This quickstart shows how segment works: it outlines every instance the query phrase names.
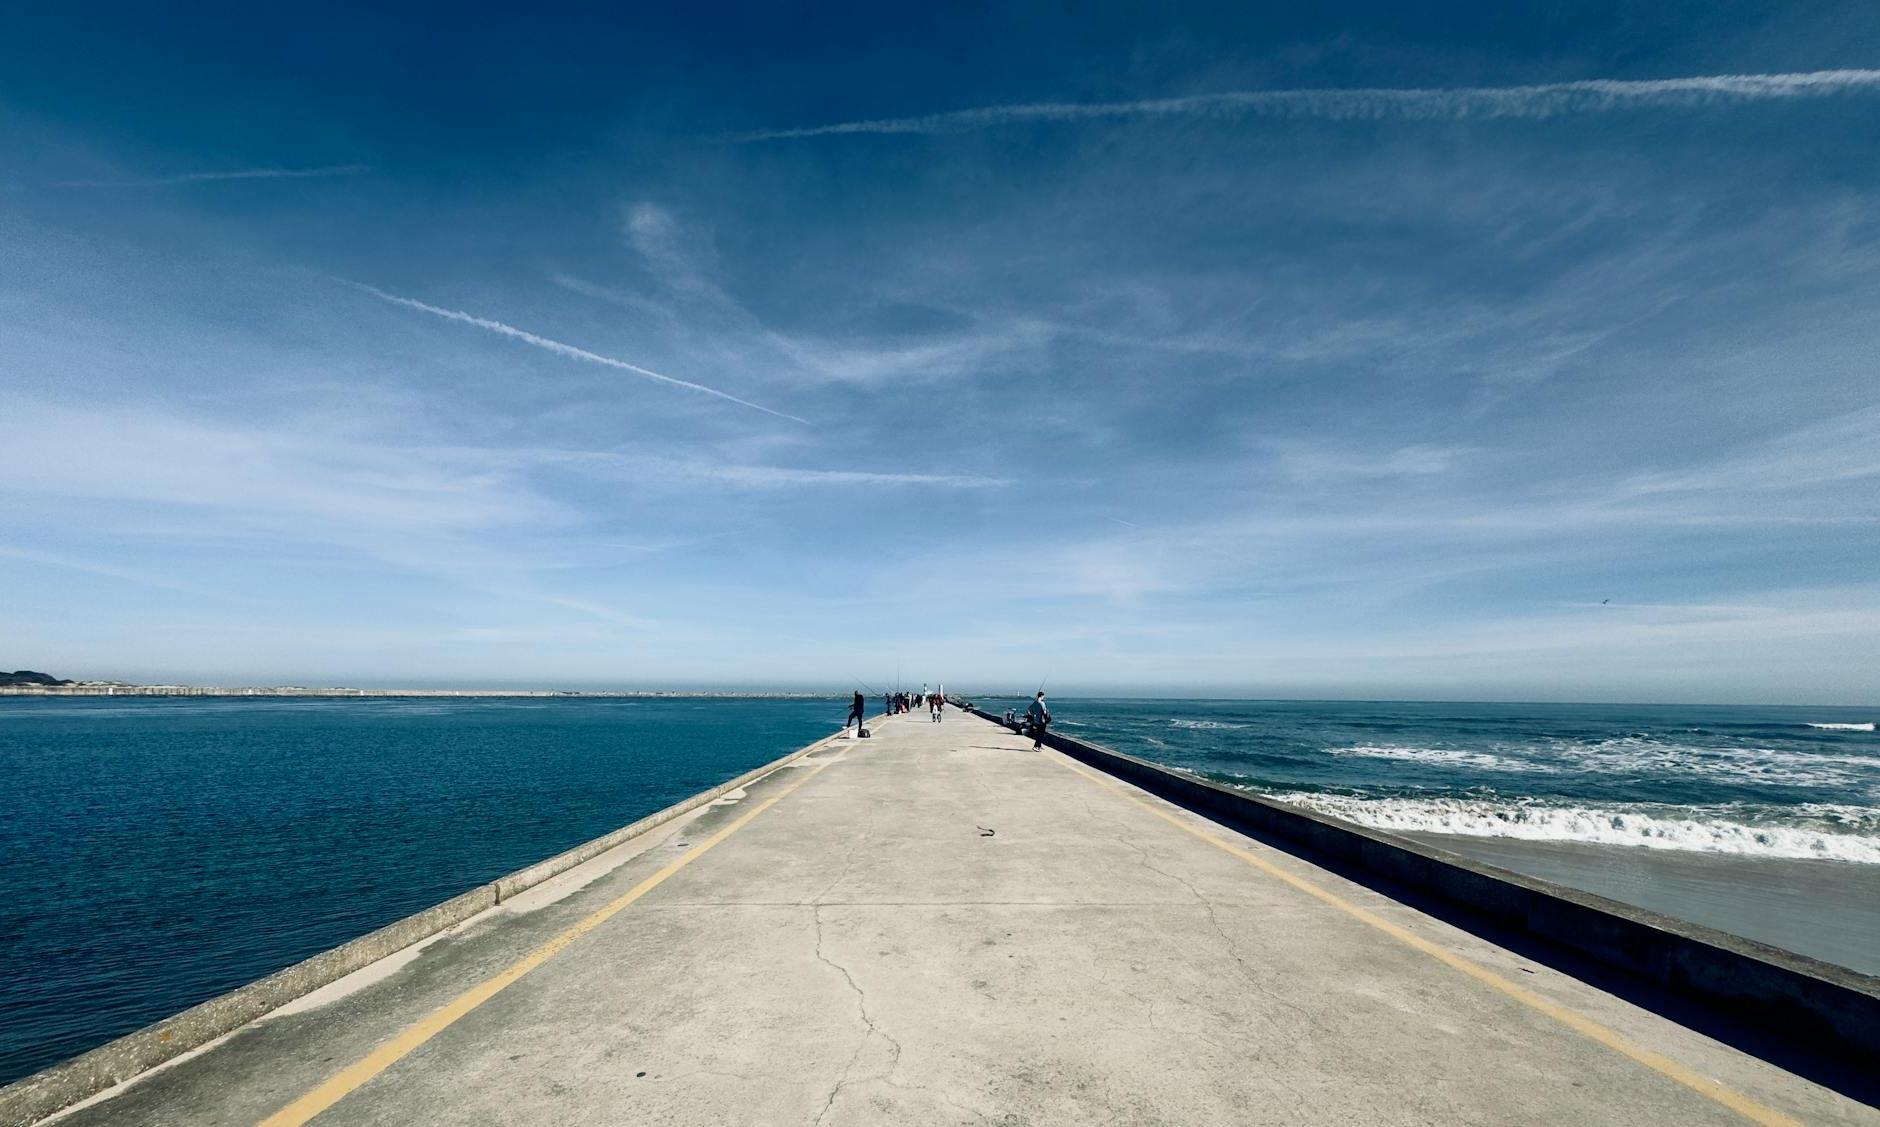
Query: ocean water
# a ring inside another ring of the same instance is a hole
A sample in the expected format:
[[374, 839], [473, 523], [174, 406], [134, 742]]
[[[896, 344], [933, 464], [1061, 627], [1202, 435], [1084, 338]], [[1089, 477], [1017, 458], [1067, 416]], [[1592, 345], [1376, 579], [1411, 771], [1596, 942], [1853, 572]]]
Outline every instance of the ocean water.
[[[1053, 700], [1054, 728], [1138, 756], [1378, 829], [1765, 857], [1880, 864], [1880, 741], [1872, 721], [1878, 708], [1130, 700]], [[1024, 702], [993, 698], [975, 703], [995, 713]]]
[[[841, 721], [848, 701], [693, 699], [0, 698], [0, 1082], [17, 1078], [645, 815], [830, 733]], [[1576, 872], [1624, 882], [1581, 886], [1878, 972], [1875, 878], [1880, 875], [1880, 748], [1872, 710], [1838, 709], [1054, 699], [1060, 729], [1162, 763], [1384, 829], [1455, 835], [1501, 851], [1484, 858], [1575, 884]]]
[[844, 700], [626, 699], [0, 698], [0, 1083], [18, 1078], [669, 805], [832, 732], [847, 710]]
[[[1880, 709], [1512, 704], [1063, 699], [1052, 701], [1055, 728], [1140, 757], [1370, 827], [1407, 834], [1464, 855], [1880, 975], [1880, 740], [1873, 721]], [[991, 698], [976, 702], [995, 713], [1025, 702]]]

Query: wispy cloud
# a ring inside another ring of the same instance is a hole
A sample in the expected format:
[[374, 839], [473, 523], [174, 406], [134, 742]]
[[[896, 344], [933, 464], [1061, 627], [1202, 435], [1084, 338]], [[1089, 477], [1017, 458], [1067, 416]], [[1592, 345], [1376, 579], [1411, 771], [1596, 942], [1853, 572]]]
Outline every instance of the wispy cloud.
[[[949, 379], [1034, 355], [1056, 335], [1054, 327], [1033, 317], [954, 311], [957, 326], [918, 333], [849, 332], [835, 337], [774, 329], [721, 284], [708, 232], [689, 225], [659, 204], [640, 200], [623, 208], [622, 232], [657, 286], [657, 297], [628, 292], [557, 272], [550, 279], [564, 289], [652, 318], [677, 346], [703, 363], [764, 366], [812, 382], [838, 383], [862, 387], [884, 383]], [[942, 312], [924, 301], [915, 303]]]
[[563, 356], [626, 371], [657, 382], [698, 392], [770, 415], [808, 425], [806, 419], [769, 408], [702, 384], [666, 375], [632, 363], [538, 335], [502, 322], [392, 294], [364, 284], [353, 283], [366, 292], [386, 302], [421, 311], [445, 319], [481, 328]]
[[[1684, 470], [1639, 475], [1622, 488], [1627, 495], [1647, 496], [1686, 493], [1715, 493], [1727, 495], [1826, 486], [1880, 476], [1880, 448], [1876, 448], [1875, 435], [1880, 432], [1880, 405], [1831, 417], [1775, 437], [1730, 455]], [[1865, 512], [1850, 515], [1872, 517], [1872, 504], [1860, 506]]]
[[[283, 423], [231, 423], [131, 407], [67, 406], [23, 399], [0, 423], [0, 446], [31, 463], [0, 485], [0, 504], [9, 504], [8, 516], [33, 512], [33, 500], [57, 499], [62, 510], [109, 513], [115, 544], [129, 535], [152, 560], [167, 560], [179, 574], [194, 575], [191, 553], [208, 544], [239, 568], [242, 554], [259, 553], [278, 569], [282, 550], [294, 545], [329, 550], [445, 580], [454, 588], [506, 603], [554, 606], [617, 627], [650, 630], [650, 621], [622, 611], [604, 599], [542, 588], [533, 577], [558, 565], [591, 564], [596, 557], [564, 537], [585, 515], [524, 481], [522, 460], [496, 450], [401, 443], [383, 430], [333, 434], [319, 417], [305, 416]], [[227, 600], [252, 598], [229, 588], [174, 578], [157, 566], [130, 567], [10, 544], [0, 544], [0, 560], [62, 569]], [[95, 516], [81, 523], [102, 528], [106, 522]]]
[[158, 187], [229, 181], [291, 179], [308, 179], [355, 176], [369, 172], [371, 167], [362, 163], [304, 168], [260, 168], [197, 172], [158, 177], [73, 179], [57, 182], [59, 187]]
[[1441, 120], [1515, 118], [1537, 119], [1638, 108], [1687, 108], [1723, 103], [1823, 97], [1880, 90], [1880, 70], [1846, 69], [1797, 73], [1717, 75], [1648, 80], [1592, 80], [1504, 87], [1423, 88], [1319, 88], [1238, 91], [1180, 97], [1097, 103], [1021, 103], [918, 116], [851, 121], [799, 128], [752, 131], [729, 135], [726, 139], [739, 143], [850, 134], [946, 134], [1033, 122], [1068, 122], [1137, 117], [1226, 117], [1251, 116], [1345, 120]]
[[37, 551], [0, 544], [0, 560], [14, 560], [43, 567], [72, 571], [115, 579], [145, 586], [191, 594], [211, 596], [220, 599], [247, 600], [231, 591], [179, 581], [142, 569], [130, 568], [75, 558], [67, 555]]
[[989, 488], [1007, 484], [1006, 480], [978, 475], [958, 474], [894, 473], [832, 470], [786, 467], [738, 465], [702, 465], [694, 468], [701, 476], [748, 486], [769, 487], [795, 485], [930, 485], [963, 488]]
[[673, 480], [685, 482], [714, 482], [749, 488], [777, 488], [793, 486], [933, 486], [953, 488], [993, 488], [1011, 484], [1006, 479], [974, 474], [860, 471], [696, 461], [589, 451], [536, 450], [520, 456], [525, 462], [566, 465], [590, 471], [614, 472], [643, 484], [651, 480]]
[[1276, 440], [1263, 444], [1272, 451], [1287, 474], [1300, 481], [1320, 484], [1333, 482], [1348, 483], [1355, 480], [1430, 477], [1446, 473], [1469, 451], [1461, 448], [1423, 444], [1415, 444], [1389, 449], [1347, 449], [1323, 442], [1314, 443], [1301, 440]]
[[226, 515], [219, 527], [302, 532], [323, 528], [350, 539], [371, 539], [392, 530], [406, 537], [468, 534], [564, 518], [567, 509], [491, 470], [489, 460], [469, 452], [396, 444], [376, 435], [334, 434], [309, 418], [290, 424], [234, 423], [127, 405], [65, 404], [17, 397], [0, 420], [0, 446], [20, 459], [19, 472], [10, 475], [0, 493], [153, 504], [201, 513], [218, 510]]

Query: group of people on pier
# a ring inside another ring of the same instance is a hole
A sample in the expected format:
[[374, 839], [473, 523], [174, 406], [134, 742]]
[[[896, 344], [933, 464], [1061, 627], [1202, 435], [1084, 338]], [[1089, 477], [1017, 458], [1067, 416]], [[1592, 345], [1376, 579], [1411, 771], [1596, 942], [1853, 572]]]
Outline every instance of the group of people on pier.
[[[931, 722], [942, 722], [946, 697], [943, 690], [930, 692], [924, 686], [920, 694], [901, 691], [884, 694], [884, 714], [891, 716], [911, 712], [917, 708], [928, 708]], [[850, 710], [844, 724], [845, 733], [852, 723], [859, 734], [865, 732], [863, 724], [867, 698], [858, 690], [853, 693]]]
[[[928, 692], [924, 686], [920, 694], [913, 694], [903, 691], [884, 694], [885, 713], [890, 716], [906, 713], [923, 706], [928, 708], [931, 721], [937, 723], [942, 721], [946, 699], [944, 691]], [[1006, 724], [1031, 735], [1034, 739], [1033, 750], [1040, 749], [1044, 734], [1051, 721], [1051, 715], [1046, 705], [1044, 692], [1040, 689], [1026, 709], [1021, 721], [1016, 710], [1007, 709], [1004, 719]], [[852, 722], [859, 736], [867, 734], [863, 726], [866, 698], [858, 688], [853, 694], [851, 706], [843, 727], [844, 734]]]
[[919, 708], [928, 708], [932, 722], [940, 722], [944, 713], [945, 696], [943, 691], [928, 692], [924, 686], [920, 693], [898, 692], [886, 694], [884, 698], [887, 714], [894, 715], [911, 712]]

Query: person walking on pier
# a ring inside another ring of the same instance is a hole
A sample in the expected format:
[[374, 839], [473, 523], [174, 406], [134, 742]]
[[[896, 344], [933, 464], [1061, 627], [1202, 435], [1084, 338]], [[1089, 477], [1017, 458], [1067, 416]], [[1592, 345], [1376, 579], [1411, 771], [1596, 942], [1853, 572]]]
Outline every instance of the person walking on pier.
[[847, 719], [845, 719], [843, 731], [846, 735], [850, 721], [854, 722], [858, 737], [863, 730], [863, 718], [865, 707], [865, 700], [862, 692], [858, 690], [854, 692], [851, 707]]
[[1034, 739], [1033, 750], [1040, 750], [1042, 737], [1052, 718], [1045, 703], [1045, 693], [1040, 689], [1027, 709], [1026, 717]]
[[929, 700], [931, 716], [931, 721], [935, 723], [943, 722], [944, 697], [937, 692], [930, 695]]

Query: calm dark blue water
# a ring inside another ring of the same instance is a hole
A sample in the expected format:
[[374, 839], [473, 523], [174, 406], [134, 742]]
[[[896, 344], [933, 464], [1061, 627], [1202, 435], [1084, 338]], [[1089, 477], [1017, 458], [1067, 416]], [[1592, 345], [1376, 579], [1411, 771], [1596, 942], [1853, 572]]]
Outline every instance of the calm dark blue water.
[[[1880, 863], [1880, 739], [1873, 725], [1880, 708], [1650, 706], [1281, 701], [1053, 700], [1057, 728], [1126, 752], [1378, 828], [1545, 841], [1600, 843], [1708, 853]], [[1025, 702], [989, 697], [976, 703], [995, 713]]]
[[17, 1078], [648, 814], [826, 735], [842, 721], [846, 700], [518, 699], [0, 698], [0, 1076], [0, 1082]]

